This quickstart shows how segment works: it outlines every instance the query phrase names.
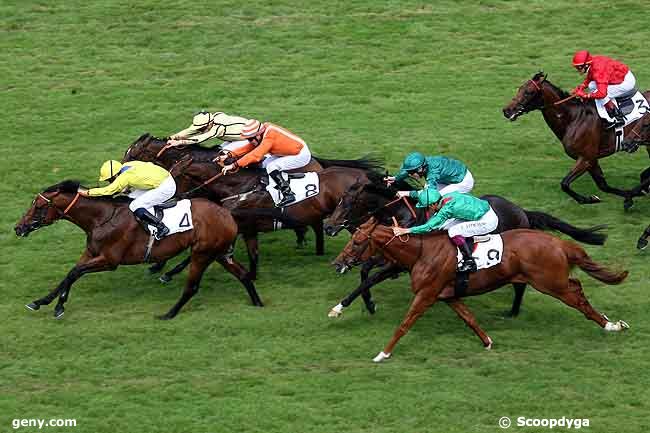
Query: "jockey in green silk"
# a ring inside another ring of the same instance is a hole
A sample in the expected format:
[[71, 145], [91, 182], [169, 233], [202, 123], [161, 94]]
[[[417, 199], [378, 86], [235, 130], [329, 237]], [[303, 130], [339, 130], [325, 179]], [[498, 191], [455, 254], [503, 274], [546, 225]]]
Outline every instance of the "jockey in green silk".
[[[425, 188], [432, 188], [438, 191], [443, 195], [455, 191], [465, 193], [469, 193], [473, 189], [474, 181], [472, 174], [464, 164], [460, 161], [442, 156], [425, 156], [418, 152], [413, 152], [406, 157], [399, 172], [396, 176], [385, 178], [389, 185], [397, 181], [402, 181], [409, 177], [416, 179], [426, 178], [426, 183]], [[410, 196], [416, 200], [418, 191], [399, 191], [398, 196]]]
[[469, 194], [457, 192], [452, 192], [441, 196], [439, 192], [431, 188], [419, 192], [417, 207], [429, 209], [435, 213], [425, 224], [408, 228], [394, 227], [393, 231], [396, 236], [407, 234], [424, 234], [436, 230], [448, 230], [448, 235], [453, 243], [459, 248], [463, 256], [463, 260], [458, 268], [458, 272], [476, 272], [476, 264], [465, 238], [474, 236], [487, 234], [495, 230], [498, 225], [498, 218], [487, 201], [475, 197]]

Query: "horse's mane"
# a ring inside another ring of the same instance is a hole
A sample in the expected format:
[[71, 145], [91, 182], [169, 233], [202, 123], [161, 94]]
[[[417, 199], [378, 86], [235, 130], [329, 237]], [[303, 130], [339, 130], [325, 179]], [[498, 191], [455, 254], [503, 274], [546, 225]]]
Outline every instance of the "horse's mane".
[[[562, 99], [568, 98], [571, 94], [557, 86], [547, 79], [546, 80], [547, 75], [543, 71], [539, 71], [530, 79], [537, 82], [537, 81], [543, 78], [544, 80], [543, 82], [548, 84], [552, 88], [554, 92], [558, 94], [559, 98]], [[569, 105], [577, 109], [587, 110], [595, 113], [595, 104], [586, 104], [581, 101], [580, 98], [574, 98], [567, 101], [563, 104]]]
[[[65, 180], [60, 182], [45, 189], [43, 192], [54, 192], [56, 191], [62, 193], [77, 193], [80, 187], [87, 189], [87, 187], [83, 186], [79, 181], [75, 180]], [[93, 200], [99, 200], [106, 201], [112, 203], [128, 203], [133, 200], [127, 196], [105, 197], [99, 196], [97, 197], [93, 197]]]
[[45, 189], [43, 192], [53, 192], [55, 191], [67, 193], [76, 193], [80, 186], [80, 182], [75, 180], [65, 180], [60, 182]]
[[[210, 161], [217, 155], [218, 149], [202, 147], [196, 144], [190, 144], [182, 147], [182, 153], [191, 154], [195, 160], [195, 161], [204, 162]], [[158, 144], [165, 145], [167, 140], [166, 136], [162, 138], [151, 135], [148, 131], [133, 142], [132, 146], [137, 145], [145, 146], [152, 142]], [[174, 149], [177, 151], [181, 151], [180, 149]]]

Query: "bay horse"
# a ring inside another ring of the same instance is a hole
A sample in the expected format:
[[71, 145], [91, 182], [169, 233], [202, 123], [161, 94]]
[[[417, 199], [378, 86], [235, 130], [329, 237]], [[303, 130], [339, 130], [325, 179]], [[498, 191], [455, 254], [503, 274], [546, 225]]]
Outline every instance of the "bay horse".
[[[455, 293], [454, 285], [456, 277], [457, 251], [445, 232], [437, 232], [427, 235], [414, 235], [398, 238], [393, 235], [392, 227], [380, 225], [374, 217], [357, 229], [334, 263], [338, 271], [344, 271], [376, 254], [409, 270], [411, 277], [411, 290], [414, 294], [414, 298], [404, 319], [389, 342], [372, 361], [380, 362], [390, 357], [396, 344], [426, 310], [438, 300], [448, 303], [481, 340], [486, 348], [491, 349], [493, 341], [478, 325], [472, 313]], [[579, 245], [536, 230], [516, 229], [502, 233], [504, 249], [500, 264], [470, 274], [468, 287], [463, 296], [473, 296], [489, 292], [509, 283], [522, 283], [531, 285], [540, 292], [551, 296], [580, 311], [607, 331], [624, 331], [630, 327], [623, 321], [612, 322], [590, 305], [583, 292], [581, 282], [576, 278], [569, 277], [572, 267], [576, 265], [590, 276], [607, 284], [620, 284], [629, 275], [627, 271], [614, 272], [593, 261]]]
[[[599, 189], [604, 192], [614, 194], [625, 198], [624, 206], [627, 210], [633, 203], [629, 192], [609, 185], [597, 160], [614, 154], [616, 150], [614, 131], [610, 129], [603, 129], [602, 121], [598, 114], [594, 103], [585, 103], [579, 98], [571, 98], [571, 95], [551, 83], [543, 72], [539, 72], [522, 84], [510, 103], [502, 109], [504, 117], [513, 122], [522, 115], [535, 110], [540, 110], [548, 126], [561, 142], [567, 155], [576, 161], [574, 166], [561, 182], [561, 189], [580, 204], [593, 204], [601, 201], [597, 195], [586, 197], [574, 191], [571, 187], [571, 183], [588, 171]], [[631, 133], [637, 121], [624, 128], [626, 137]], [[644, 96], [650, 100], [650, 91], [645, 91]]]
[[[90, 198], [84, 195], [85, 190], [77, 181], [64, 181], [46, 189], [37, 195], [31, 206], [15, 227], [16, 236], [24, 237], [36, 230], [60, 220], [67, 220], [81, 228], [87, 235], [86, 247], [80, 258], [61, 283], [47, 295], [27, 305], [29, 310], [38, 310], [43, 305], [49, 305], [55, 297], [60, 296], [54, 311], [55, 319], [64, 315], [64, 305], [68, 298], [72, 284], [83, 275], [90, 273], [115, 270], [119, 265], [143, 264], [149, 236], [129, 209], [127, 200], [102, 198]], [[153, 244], [151, 255], [152, 260], [165, 260], [191, 247], [190, 270], [184, 290], [178, 302], [165, 314], [157, 318], [172, 319], [189, 299], [197, 293], [202, 276], [208, 265], [216, 260], [244, 285], [254, 305], [263, 306], [253, 283], [247, 277], [245, 268], [233, 259], [224, 257], [237, 234], [237, 225], [228, 211], [214, 203], [204, 199], [193, 199], [191, 203], [193, 229], [168, 236]]]
[[[411, 227], [412, 225], [424, 223], [426, 218], [424, 211], [413, 206], [408, 198], [395, 199], [396, 189], [392, 187], [386, 187], [381, 184], [366, 184], [359, 182], [350, 188], [331, 215], [324, 222], [325, 233], [334, 237], [344, 228], [352, 232], [360, 225], [373, 216], [383, 225], [391, 225], [393, 217], [401, 227]], [[604, 245], [607, 235], [598, 232], [606, 226], [597, 226], [585, 229], [581, 229], [544, 212], [526, 210], [504, 198], [496, 195], [484, 195], [479, 197], [489, 202], [499, 219], [499, 224], [493, 233], [498, 233], [519, 228], [528, 228], [538, 230], [556, 230], [569, 236], [578, 241], [593, 245]], [[370, 293], [370, 287], [389, 278], [395, 278], [406, 269], [391, 263], [379, 270], [374, 275], [369, 275], [370, 270], [379, 261], [373, 257], [361, 267], [361, 284], [338, 304], [330, 310], [329, 317], [337, 317], [361, 294], [368, 310], [372, 315], [376, 309]], [[522, 283], [513, 283], [515, 295], [508, 317], [516, 317], [519, 313], [526, 285]]]

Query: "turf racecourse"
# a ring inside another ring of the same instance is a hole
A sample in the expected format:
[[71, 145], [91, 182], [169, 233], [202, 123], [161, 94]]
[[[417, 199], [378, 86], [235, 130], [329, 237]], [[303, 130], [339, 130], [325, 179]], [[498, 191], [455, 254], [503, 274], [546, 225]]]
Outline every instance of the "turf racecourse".
[[[604, 203], [582, 208], [560, 191], [559, 181], [573, 164], [536, 111], [511, 124], [499, 112], [522, 82], [543, 68], [555, 84], [570, 90], [580, 79], [570, 66], [571, 53], [580, 48], [613, 55], [631, 65], [641, 88], [650, 88], [646, 2], [533, 1], [435, 2], [353, 0], [322, 2], [60, 1], [7, 0], [0, 4], [0, 87], [4, 115], [1, 119], [0, 294], [0, 431], [12, 431], [12, 418], [75, 418], [77, 428], [49, 428], [42, 431], [126, 432], [496, 432], [499, 417], [590, 418], [589, 432], [646, 432], [649, 422], [647, 255], [635, 251], [636, 238], [650, 220], [650, 202], [639, 199], [631, 212], [623, 213], [621, 199], [601, 194]], [[406, 277], [386, 282], [375, 290], [379, 313], [371, 317], [356, 304], [339, 320], [327, 319], [326, 313], [357, 281], [357, 273], [339, 277], [328, 264], [348, 237], [327, 240], [327, 257], [313, 256], [313, 246], [296, 252], [291, 232], [263, 235], [258, 291], [267, 308], [252, 308], [241, 285], [215, 266], [206, 273], [199, 293], [173, 322], [153, 320], [176, 301], [183, 279], [162, 286], [140, 266], [86, 276], [74, 284], [64, 320], [53, 321], [50, 308], [28, 313], [23, 305], [54, 287], [78, 258], [85, 240], [82, 231], [64, 222], [17, 240], [12, 228], [38, 191], [68, 177], [93, 186], [102, 160], [119, 157], [133, 140], [146, 130], [161, 136], [185, 127], [194, 111], [200, 107], [274, 120], [306, 138], [316, 156], [354, 158], [369, 152], [382, 156], [391, 170], [410, 149], [455, 156], [467, 162], [477, 179], [476, 192], [501, 194], [526, 207], [543, 210], [580, 225], [611, 224], [605, 248], [587, 248], [595, 259], [632, 272], [624, 285], [609, 288], [576, 271], [592, 304], [615, 320], [624, 319], [632, 326], [627, 334], [609, 335], [558, 301], [528, 290], [520, 319], [501, 318], [513, 298], [511, 288], [466, 301], [495, 343], [490, 353], [445, 305], [434, 305], [398, 345], [391, 360], [379, 366], [370, 362], [402, 319], [411, 298]], [[648, 163], [647, 153], [613, 155], [601, 164], [612, 185], [631, 186]], [[580, 192], [598, 193], [587, 177], [573, 184]], [[513, 426], [510, 431], [547, 431]]]

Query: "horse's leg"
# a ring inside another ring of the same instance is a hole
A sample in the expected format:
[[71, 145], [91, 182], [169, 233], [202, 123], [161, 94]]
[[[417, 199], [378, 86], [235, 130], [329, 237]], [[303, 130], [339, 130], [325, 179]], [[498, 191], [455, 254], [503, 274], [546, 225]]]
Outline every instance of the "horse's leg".
[[506, 313], [506, 316], [511, 317], [517, 317], [519, 314], [521, 305], [525, 291], [526, 287], [526, 283], [513, 283], [514, 292], [515, 294], [510, 312]]
[[594, 321], [607, 331], [621, 331], [630, 327], [625, 322], [619, 321], [615, 323], [610, 322], [608, 318], [594, 309], [590, 304], [584, 295], [580, 281], [574, 278], [568, 278], [568, 284], [559, 285], [557, 280], [547, 283], [537, 284], [533, 286], [541, 292], [557, 298], [567, 305], [580, 311], [584, 314], [586, 318]]
[[454, 299], [445, 301], [456, 313], [474, 332], [482, 341], [485, 349], [490, 350], [492, 346], [493, 341], [480, 327], [477, 322], [475, 317], [468, 307], [463, 303], [461, 299]]
[[256, 306], [263, 307], [263, 304], [252, 281], [248, 278], [246, 269], [239, 263], [232, 258], [225, 258], [221, 256], [216, 259], [226, 270], [237, 278], [245, 287], [251, 299], [251, 302]]
[[319, 221], [311, 226], [315, 234], [316, 240], [316, 256], [320, 256], [324, 255], [324, 235], [323, 220], [319, 220]]
[[296, 235], [296, 249], [302, 249], [305, 247], [306, 241], [306, 236], [307, 228], [305, 227], [295, 227], [294, 231]]
[[167, 260], [163, 260], [152, 265], [148, 268], [148, 271], [152, 274], [159, 273], [163, 269], [167, 262]]
[[44, 297], [36, 300], [25, 306], [31, 310], [39, 310], [41, 305], [49, 305], [58, 294], [59, 298], [54, 311], [54, 317], [59, 318], [63, 316], [64, 312], [64, 303], [68, 300], [71, 285], [83, 275], [89, 273], [102, 271], [115, 268], [115, 266], [109, 264], [103, 256], [93, 257], [86, 251], [82, 256], [77, 263], [68, 273], [64, 279], [57, 287]]
[[440, 291], [431, 287], [417, 292], [413, 301], [404, 319], [400, 325], [395, 331], [393, 336], [382, 352], [381, 352], [372, 360], [375, 362], [380, 362], [390, 357], [395, 346], [401, 337], [405, 335], [417, 320], [431, 305], [435, 303]]
[[160, 276], [159, 279], [161, 282], [166, 283], [171, 281], [173, 276], [183, 271], [189, 264], [192, 258], [188, 256], [188, 257], [174, 267], [174, 268]]
[[257, 268], [259, 259], [258, 244], [258, 240], [257, 233], [249, 233], [244, 235], [249, 261], [249, 269], [248, 278], [251, 280], [256, 280], [257, 276]]
[[616, 188], [610, 186], [607, 182], [602, 169], [599, 164], [598, 161], [594, 161], [592, 165], [589, 169], [589, 173], [599, 189], [604, 192], [614, 194], [625, 198], [624, 207], [627, 211], [633, 204], [631, 192]]
[[640, 184], [633, 188], [629, 191], [627, 193], [626, 199], [624, 203], [624, 209], [627, 210], [633, 205], [632, 197], [642, 196], [650, 185], [650, 176], [640, 182]]
[[161, 316], [157, 316], [158, 319], [167, 320], [174, 318], [185, 303], [197, 293], [199, 289], [199, 285], [203, 274], [205, 270], [214, 259], [214, 255], [202, 254], [192, 251], [189, 274], [186, 283], [185, 288], [178, 302], [165, 314]]
[[[341, 315], [344, 309], [348, 307], [360, 294], [369, 293], [369, 288], [379, 283], [400, 273], [403, 269], [396, 265], [388, 265], [366, 279], [362, 280], [361, 284], [338, 304], [330, 310], [327, 317], [337, 317]], [[374, 302], [370, 296], [369, 296], [366, 307], [371, 314], [374, 314], [376, 310]]]
[[642, 250], [646, 248], [648, 244], [648, 242], [647, 238], [650, 237], [650, 224], [644, 231], [640, 238], [638, 240], [637, 245], [637, 249]]
[[572, 190], [570, 186], [572, 182], [584, 174], [589, 169], [592, 162], [580, 157], [573, 168], [561, 181], [561, 187], [563, 191], [569, 195], [580, 204], [589, 204], [598, 203], [601, 201], [597, 196], [593, 195], [586, 197]]

